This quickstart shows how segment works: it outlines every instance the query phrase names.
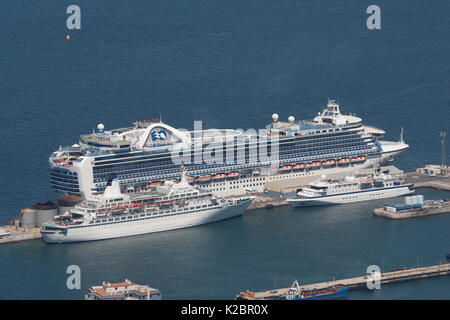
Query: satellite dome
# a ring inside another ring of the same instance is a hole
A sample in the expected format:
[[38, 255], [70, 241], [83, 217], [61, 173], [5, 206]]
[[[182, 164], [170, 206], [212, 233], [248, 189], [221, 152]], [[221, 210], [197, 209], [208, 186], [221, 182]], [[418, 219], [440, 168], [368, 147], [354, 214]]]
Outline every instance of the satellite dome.
[[291, 124], [292, 123], [295, 121], [295, 117], [293, 116], [289, 116], [288, 120]]
[[272, 116], [273, 121], [276, 122], [277, 122], [279, 118], [278, 114], [274, 113]]
[[100, 125], [99, 123], [97, 127], [98, 131], [102, 132], [104, 129], [104, 125], [100, 123]]

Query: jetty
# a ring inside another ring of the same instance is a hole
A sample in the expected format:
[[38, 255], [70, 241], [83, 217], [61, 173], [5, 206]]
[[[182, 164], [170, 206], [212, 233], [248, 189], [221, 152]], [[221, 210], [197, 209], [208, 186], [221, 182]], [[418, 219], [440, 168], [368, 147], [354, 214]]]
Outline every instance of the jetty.
[[430, 201], [425, 201], [424, 205], [418, 208], [406, 210], [395, 210], [395, 207], [393, 207], [386, 205], [382, 208], [374, 208], [374, 215], [387, 218], [394, 219], [404, 219], [418, 217], [428, 216], [433, 215], [450, 213], [450, 201], [444, 201], [442, 200], [438, 201], [434, 200], [428, 200]]
[[29, 240], [41, 239], [42, 237], [39, 228], [28, 229], [20, 228], [9, 226], [0, 226], [0, 244], [4, 244], [9, 243], [22, 241]]
[[450, 175], [436, 176], [425, 175], [415, 172], [409, 172], [405, 174], [405, 182], [413, 184], [415, 188], [433, 188], [437, 189], [450, 191]]
[[[436, 277], [441, 276], [450, 275], [450, 263], [441, 263], [431, 266], [416, 268], [407, 268], [379, 274], [380, 285], [399, 282]], [[300, 285], [300, 289], [305, 290], [321, 289], [337, 285], [347, 285], [349, 290], [360, 289], [368, 289], [367, 284], [372, 282], [374, 278], [368, 275], [350, 278], [303, 285]], [[240, 293], [234, 298], [238, 300], [272, 300], [273, 298], [287, 293], [290, 288], [281, 288], [279, 289], [275, 289], [257, 292], [248, 291]]]

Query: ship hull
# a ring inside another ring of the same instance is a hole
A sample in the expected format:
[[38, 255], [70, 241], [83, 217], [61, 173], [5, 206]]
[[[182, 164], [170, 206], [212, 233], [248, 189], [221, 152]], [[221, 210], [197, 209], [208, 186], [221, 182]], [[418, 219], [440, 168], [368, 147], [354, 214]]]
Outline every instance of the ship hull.
[[286, 199], [290, 204], [295, 207], [323, 206], [349, 203], [373, 200], [395, 197], [410, 194], [414, 192], [410, 185], [401, 186], [392, 188], [381, 188], [341, 194], [331, 195], [321, 197], [307, 198], [301, 198]]
[[85, 225], [77, 227], [66, 228], [65, 232], [49, 232], [41, 231], [43, 240], [48, 243], [60, 243], [90, 241], [108, 239], [131, 236], [172, 230], [202, 225], [236, 217], [242, 215], [250, 204], [253, 198], [249, 198], [236, 205], [205, 210], [193, 211], [185, 214], [181, 213], [177, 214], [159, 217], [134, 220], [120, 222], [93, 226]]

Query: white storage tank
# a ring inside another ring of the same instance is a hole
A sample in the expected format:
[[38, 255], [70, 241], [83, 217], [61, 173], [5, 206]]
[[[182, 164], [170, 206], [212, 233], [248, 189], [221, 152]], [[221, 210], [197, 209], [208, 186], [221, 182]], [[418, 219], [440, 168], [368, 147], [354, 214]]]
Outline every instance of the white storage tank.
[[77, 196], [69, 195], [64, 195], [66, 196], [62, 196], [58, 197], [58, 215], [62, 215], [69, 210], [82, 201], [82, 198]]
[[35, 228], [36, 226], [36, 210], [28, 208], [24, 208], [26, 209], [22, 209], [20, 213], [20, 226], [23, 228]]
[[419, 204], [423, 205], [424, 201], [424, 196], [422, 195], [417, 195], [418, 201]]
[[50, 201], [47, 202], [43, 203], [35, 203], [33, 207], [36, 211], [36, 223], [37, 227], [42, 227], [44, 223], [45, 223], [53, 219], [57, 214], [57, 205]]
[[406, 197], [405, 198], [405, 205], [411, 205], [412, 204], [412, 200], [410, 196]]

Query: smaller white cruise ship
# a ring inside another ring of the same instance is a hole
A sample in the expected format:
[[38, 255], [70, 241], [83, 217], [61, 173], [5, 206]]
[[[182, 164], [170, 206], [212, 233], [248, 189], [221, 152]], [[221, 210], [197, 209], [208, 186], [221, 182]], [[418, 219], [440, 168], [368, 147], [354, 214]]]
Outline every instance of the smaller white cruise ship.
[[64, 215], [55, 216], [52, 220], [44, 224], [41, 230], [43, 240], [49, 243], [59, 243], [97, 240], [115, 238], [170, 230], [200, 225], [218, 221], [242, 215], [255, 196], [244, 196], [229, 198], [217, 198], [210, 192], [195, 189], [188, 183], [184, 170], [180, 182], [168, 181], [161, 185], [152, 186], [150, 190], [143, 192], [122, 193], [118, 180], [113, 180], [111, 185], [106, 188], [104, 194], [86, 199]]
[[414, 191], [413, 184], [404, 184], [404, 177], [394, 177], [387, 173], [382, 173], [378, 167], [373, 174], [367, 175], [360, 175], [356, 174], [347, 176], [342, 180], [336, 180], [328, 179], [324, 176], [319, 180], [312, 183], [298, 192], [296, 198], [286, 199], [290, 204], [295, 207], [332, 205], [387, 198], [401, 196], [413, 193]]

